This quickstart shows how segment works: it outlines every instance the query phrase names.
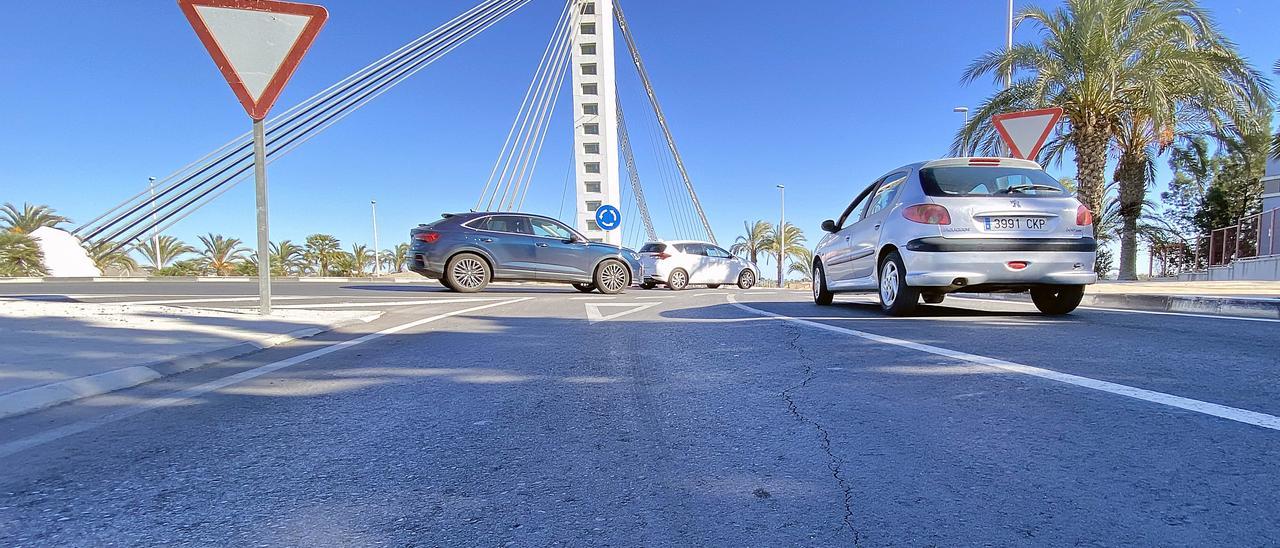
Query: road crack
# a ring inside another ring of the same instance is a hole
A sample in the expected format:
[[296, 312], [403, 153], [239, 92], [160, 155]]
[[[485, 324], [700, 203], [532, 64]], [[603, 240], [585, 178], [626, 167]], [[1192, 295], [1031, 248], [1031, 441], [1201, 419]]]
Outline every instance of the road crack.
[[842, 520], [844, 526], [850, 533], [855, 546], [861, 546], [861, 534], [852, 521], [854, 517], [851, 487], [843, 475], [844, 460], [838, 456], [833, 451], [829, 432], [821, 423], [800, 411], [799, 407], [794, 398], [794, 393], [807, 387], [816, 377], [815, 361], [798, 342], [801, 334], [799, 328], [789, 322], [784, 322], [785, 329], [792, 335], [787, 341], [788, 347], [802, 359], [804, 377], [801, 382], [785, 389], [781, 393], [789, 412], [802, 423], [811, 425], [817, 432], [821, 448], [828, 458], [828, 467], [842, 492], [844, 514]]

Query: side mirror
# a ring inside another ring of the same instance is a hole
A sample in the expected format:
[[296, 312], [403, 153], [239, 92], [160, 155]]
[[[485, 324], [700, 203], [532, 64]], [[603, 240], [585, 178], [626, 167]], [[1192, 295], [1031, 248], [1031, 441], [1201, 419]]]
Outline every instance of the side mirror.
[[829, 219], [823, 221], [821, 225], [822, 230], [827, 232], [832, 233], [838, 232], [839, 228], [833, 220]]

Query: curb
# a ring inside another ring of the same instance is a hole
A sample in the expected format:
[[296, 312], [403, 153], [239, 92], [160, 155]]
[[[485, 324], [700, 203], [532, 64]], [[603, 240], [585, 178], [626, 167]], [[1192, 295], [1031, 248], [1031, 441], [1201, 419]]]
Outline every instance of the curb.
[[[256, 282], [258, 277], [230, 276], [149, 276], [121, 276], [119, 277], [10, 277], [0, 278], [0, 284], [6, 283], [85, 282], [105, 282], [109, 283], [138, 282]], [[432, 283], [437, 281], [424, 278], [419, 279], [409, 278], [371, 277], [273, 277], [272, 282], [338, 282], [347, 283], [351, 282], [374, 283]]]
[[262, 350], [350, 325], [371, 322], [381, 316], [380, 312], [368, 316], [345, 320], [326, 327], [313, 327], [242, 343], [204, 352], [179, 356], [171, 359], [117, 369], [101, 373], [57, 382], [0, 395], [0, 419], [26, 414], [65, 403], [132, 387], [180, 373], [241, 357]]
[[[1086, 294], [1081, 302], [1081, 306], [1088, 307], [1143, 311], [1201, 314], [1230, 317], [1266, 319], [1280, 319], [1280, 301], [1273, 299], [1218, 297], [1179, 295], [1117, 294]], [[977, 293], [974, 297], [986, 299], [1022, 302], [1031, 302], [1029, 295], [1024, 293], [1015, 294]]]

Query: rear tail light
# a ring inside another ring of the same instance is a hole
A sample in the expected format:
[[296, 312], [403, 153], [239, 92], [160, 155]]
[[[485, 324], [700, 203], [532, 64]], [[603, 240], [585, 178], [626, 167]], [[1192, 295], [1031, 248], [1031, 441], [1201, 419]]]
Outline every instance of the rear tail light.
[[1011, 261], [1007, 263], [1007, 266], [1013, 270], [1021, 270], [1026, 269], [1029, 263], [1025, 261]]
[[669, 254], [664, 252], [660, 252], [655, 255], [656, 260], [663, 260], [671, 257], [672, 255]]
[[1093, 224], [1093, 213], [1085, 205], [1080, 205], [1077, 210], [1076, 221], [1076, 225], [1081, 226], [1087, 226]]
[[414, 234], [413, 238], [418, 241], [429, 243], [434, 243], [438, 241], [441, 236], [439, 232], [430, 231], [428, 232], [422, 232]]
[[999, 166], [1002, 160], [998, 157], [973, 157], [969, 159], [968, 164], [971, 166]]
[[947, 225], [951, 224], [951, 219], [948, 211], [945, 207], [935, 204], [917, 204], [903, 209], [903, 216], [907, 219], [911, 221], [924, 224], [941, 225]]

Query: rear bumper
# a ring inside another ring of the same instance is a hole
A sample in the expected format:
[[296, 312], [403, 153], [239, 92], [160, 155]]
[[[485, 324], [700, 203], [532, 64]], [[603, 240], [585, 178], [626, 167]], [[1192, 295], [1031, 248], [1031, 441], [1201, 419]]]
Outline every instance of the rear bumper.
[[1095, 253], [1098, 246], [1093, 238], [1050, 238], [1040, 239], [1018, 238], [961, 238], [927, 237], [911, 240], [906, 247], [909, 251], [944, 253], [983, 252], [1056, 252]]
[[[968, 251], [912, 251], [910, 245], [901, 253], [907, 272], [906, 281], [908, 285], [919, 287], [949, 287], [954, 288], [984, 284], [998, 284], [1016, 286], [1055, 285], [1087, 285], [1097, 282], [1097, 274], [1093, 271], [1095, 251], [1034, 251], [1030, 250]], [[1012, 261], [1026, 262], [1026, 267], [1017, 271], [1007, 264]], [[1090, 239], [1088, 244], [1096, 248], [1096, 244]]]

